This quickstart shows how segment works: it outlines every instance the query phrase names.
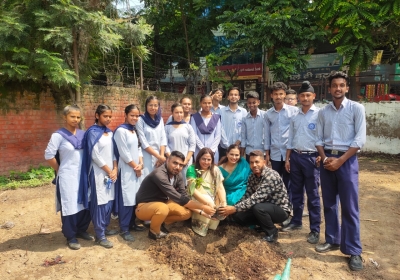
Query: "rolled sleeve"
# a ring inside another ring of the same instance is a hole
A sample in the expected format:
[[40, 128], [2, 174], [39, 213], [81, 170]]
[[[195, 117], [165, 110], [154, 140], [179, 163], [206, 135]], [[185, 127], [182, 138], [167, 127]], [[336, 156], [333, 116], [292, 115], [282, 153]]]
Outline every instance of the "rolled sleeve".
[[58, 150], [61, 144], [63, 137], [58, 133], [53, 133], [46, 148], [44, 156], [46, 160], [47, 160], [51, 159], [55, 157]]

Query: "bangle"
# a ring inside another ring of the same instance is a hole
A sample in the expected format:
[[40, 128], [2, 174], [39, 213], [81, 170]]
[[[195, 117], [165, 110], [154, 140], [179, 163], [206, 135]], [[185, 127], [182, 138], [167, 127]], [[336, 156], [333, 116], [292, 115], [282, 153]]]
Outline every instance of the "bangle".
[[329, 157], [325, 157], [323, 161], [323, 165], [325, 162], [328, 158]]

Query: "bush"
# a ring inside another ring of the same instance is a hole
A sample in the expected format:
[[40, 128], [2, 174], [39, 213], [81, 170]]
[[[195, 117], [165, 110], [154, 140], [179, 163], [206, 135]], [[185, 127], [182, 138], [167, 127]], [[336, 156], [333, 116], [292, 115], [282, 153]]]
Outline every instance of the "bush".
[[30, 168], [27, 172], [15, 171], [11, 171], [9, 176], [0, 176], [0, 189], [15, 189], [21, 187], [35, 187], [47, 184], [51, 182], [54, 177], [54, 170], [49, 167], [40, 166], [37, 168]]

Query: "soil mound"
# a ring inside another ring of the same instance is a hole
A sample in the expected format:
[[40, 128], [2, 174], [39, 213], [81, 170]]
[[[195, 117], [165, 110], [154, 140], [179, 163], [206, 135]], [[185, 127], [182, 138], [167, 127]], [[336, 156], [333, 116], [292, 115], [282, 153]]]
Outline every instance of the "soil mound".
[[185, 223], [184, 225], [180, 224], [171, 227], [171, 232], [167, 238], [161, 241], [154, 242], [148, 249], [151, 255], [158, 263], [167, 264], [181, 273], [185, 279], [269, 279], [274, 275], [282, 271], [286, 261], [283, 255], [278, 252], [279, 245], [271, 244], [261, 240], [261, 235], [252, 230], [225, 223], [219, 225], [216, 231], [209, 230], [206, 237], [202, 237], [194, 233], [190, 227], [190, 223]]

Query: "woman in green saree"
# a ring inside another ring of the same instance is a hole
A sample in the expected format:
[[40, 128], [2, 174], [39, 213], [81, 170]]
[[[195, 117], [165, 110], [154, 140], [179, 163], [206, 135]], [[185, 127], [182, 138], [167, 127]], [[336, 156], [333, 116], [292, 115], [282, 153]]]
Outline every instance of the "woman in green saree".
[[242, 198], [246, 191], [247, 185], [247, 179], [251, 172], [250, 167], [246, 160], [242, 157], [240, 157], [240, 150], [239, 145], [233, 144], [228, 147], [227, 151], [227, 155], [221, 159], [219, 163], [219, 167], [224, 178], [223, 184], [226, 192], [227, 202], [228, 205], [233, 206]]
[[[195, 163], [187, 168], [187, 174], [188, 192], [191, 197], [201, 203], [216, 208], [226, 206], [226, 196], [223, 184], [223, 177], [220, 170], [214, 163], [214, 154], [210, 148], [202, 148], [197, 155]], [[215, 215], [212, 217], [208, 216], [202, 209], [192, 210], [192, 227], [193, 231], [204, 237], [207, 233], [208, 229], [216, 229], [220, 220], [224, 219], [224, 216]]]

